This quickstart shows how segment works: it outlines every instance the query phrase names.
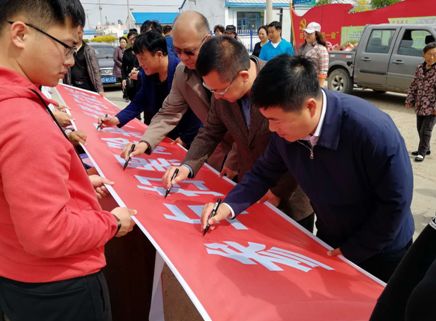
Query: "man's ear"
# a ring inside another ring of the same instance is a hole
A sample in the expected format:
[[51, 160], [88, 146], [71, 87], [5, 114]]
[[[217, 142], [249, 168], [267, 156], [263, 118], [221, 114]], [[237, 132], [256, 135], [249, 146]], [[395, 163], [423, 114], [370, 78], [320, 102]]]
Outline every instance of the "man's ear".
[[314, 117], [317, 111], [318, 106], [315, 98], [308, 98], [306, 101], [306, 109], [307, 107], [310, 113], [311, 117]]
[[249, 72], [247, 70], [243, 70], [239, 72], [239, 74], [242, 78], [244, 82], [248, 81], [249, 77]]
[[28, 38], [29, 34], [29, 29], [23, 22], [19, 21], [17, 21], [10, 25], [10, 38], [12, 43], [18, 48], [23, 49]]

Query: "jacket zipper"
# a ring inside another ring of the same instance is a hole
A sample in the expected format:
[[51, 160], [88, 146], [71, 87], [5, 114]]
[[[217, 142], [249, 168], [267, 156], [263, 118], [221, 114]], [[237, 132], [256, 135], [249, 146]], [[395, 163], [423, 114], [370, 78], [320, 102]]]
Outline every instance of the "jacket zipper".
[[300, 141], [296, 141], [303, 146], [307, 149], [308, 149], [310, 153], [309, 157], [312, 161], [314, 158], [314, 146], [311, 146], [313, 145], [309, 143], [310, 146], [307, 146], [309, 145]]

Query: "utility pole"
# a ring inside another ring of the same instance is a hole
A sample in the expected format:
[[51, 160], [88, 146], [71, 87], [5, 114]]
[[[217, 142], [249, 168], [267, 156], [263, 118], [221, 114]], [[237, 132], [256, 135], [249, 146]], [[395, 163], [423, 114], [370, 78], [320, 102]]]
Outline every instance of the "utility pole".
[[295, 36], [293, 22], [294, 7], [293, 0], [290, 0], [290, 29], [291, 27], [290, 34], [290, 41], [293, 46], [295, 45]]
[[102, 27], [103, 23], [102, 10], [101, 1], [99, 0], [98, 2], [99, 6], [100, 16], [100, 24]]
[[272, 19], [273, 9], [273, 0], [266, 0], [266, 23], [267, 25], [272, 22], [273, 18]]
[[130, 2], [131, 1], [127, 0], [127, 13], [126, 24], [128, 29], [132, 28], [134, 27], [134, 23], [131, 16], [131, 11], [134, 10], [130, 8]]

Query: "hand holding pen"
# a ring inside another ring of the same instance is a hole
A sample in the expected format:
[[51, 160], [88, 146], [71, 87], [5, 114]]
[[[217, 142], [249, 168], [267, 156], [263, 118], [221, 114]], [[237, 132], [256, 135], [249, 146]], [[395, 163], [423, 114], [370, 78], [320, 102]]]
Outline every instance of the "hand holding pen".
[[102, 117], [104, 118], [99, 118], [99, 122], [97, 128], [96, 127], [97, 131], [101, 129], [103, 125], [104, 121], [104, 120], [108, 118], [108, 114], [106, 114]]
[[129, 151], [127, 160], [125, 162], [123, 166], [123, 169], [124, 171], [127, 167], [131, 159], [131, 154], [134, 150], [135, 148], [135, 144], [132, 144]]
[[190, 172], [188, 168], [185, 166], [173, 167], [168, 168], [164, 175], [163, 174], [162, 181], [163, 185], [166, 190], [165, 197], [167, 197], [171, 189], [173, 184], [177, 183], [184, 180], [189, 177]]
[[232, 210], [229, 204], [225, 203], [219, 198], [216, 203], [209, 203], [205, 205], [202, 211], [201, 216], [201, 225], [203, 232], [204, 236], [209, 230], [214, 230], [219, 223], [223, 220], [228, 219], [232, 217]]
[[177, 176], [179, 172], [179, 168], [176, 168], [172, 175], [170, 180], [171, 184], [170, 187], [168, 187], [165, 193], [164, 198], [166, 198], [170, 192], [170, 191], [172, 187], [172, 182]]

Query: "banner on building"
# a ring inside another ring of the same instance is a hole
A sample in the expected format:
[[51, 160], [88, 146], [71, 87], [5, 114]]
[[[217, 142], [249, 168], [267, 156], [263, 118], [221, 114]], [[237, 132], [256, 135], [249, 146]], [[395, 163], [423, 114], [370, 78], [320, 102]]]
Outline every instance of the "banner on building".
[[256, 204], [233, 220], [225, 222], [204, 237], [200, 231], [200, 215], [203, 205], [225, 195], [234, 185], [220, 177], [218, 173], [204, 166], [195, 179], [185, 181], [174, 187], [168, 197], [164, 198], [165, 189], [161, 186], [161, 177], [169, 165], [178, 165], [186, 153], [183, 149], [166, 139], [152, 154], [133, 158], [126, 170], [122, 169], [124, 161], [119, 155], [123, 147], [130, 141], [138, 141], [146, 127], [136, 119], [122, 128], [106, 128], [97, 132], [97, 118], [104, 114], [115, 114], [118, 110], [107, 100], [99, 95], [60, 84], [56, 90], [71, 109], [76, 125], [88, 135], [86, 149], [102, 174], [114, 181], [115, 197], [120, 203], [139, 210], [135, 220], [176, 276], [205, 320], [272, 320], [327, 321], [368, 320], [376, 300], [383, 288], [383, 283], [366, 274], [341, 257], [330, 257], [326, 255], [327, 247], [273, 207], [263, 203]]
[[[380, 9], [360, 12], [353, 12], [353, 6], [350, 4], [331, 4], [313, 7], [300, 17], [291, 8], [292, 22], [295, 37], [296, 47], [299, 48], [304, 41], [304, 36], [303, 31], [309, 23], [314, 21], [321, 24], [321, 31], [327, 41], [333, 45], [337, 44], [344, 45], [346, 41], [358, 42], [357, 35], [354, 28], [359, 27], [361, 31], [365, 25], [370, 24], [393, 23], [402, 23], [435, 24], [436, 7], [433, 1], [423, 0], [405, 0]], [[347, 31], [352, 30], [352, 33], [342, 38], [343, 27], [349, 27], [353, 29], [344, 29]]]

